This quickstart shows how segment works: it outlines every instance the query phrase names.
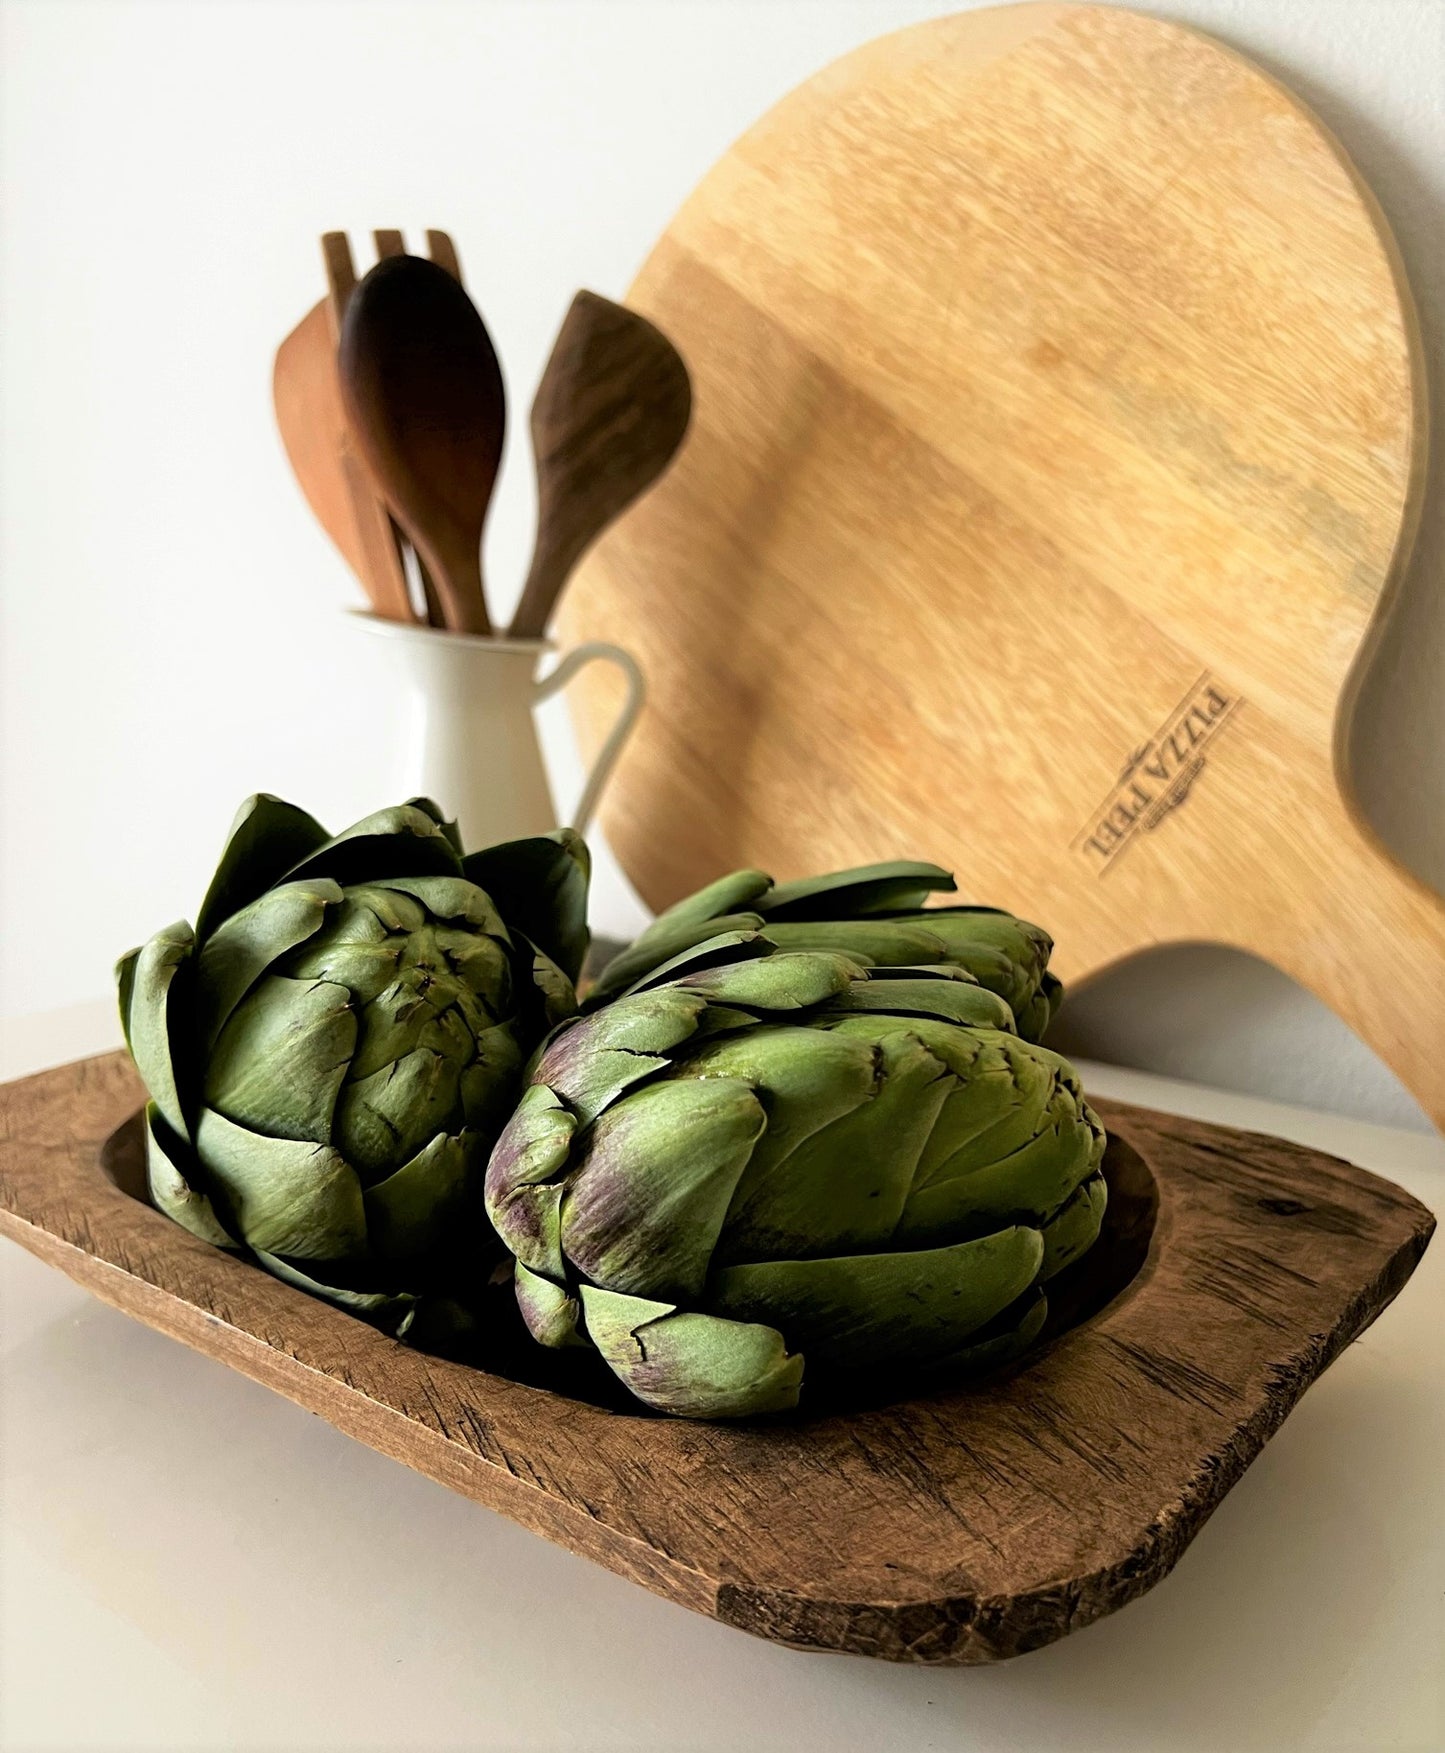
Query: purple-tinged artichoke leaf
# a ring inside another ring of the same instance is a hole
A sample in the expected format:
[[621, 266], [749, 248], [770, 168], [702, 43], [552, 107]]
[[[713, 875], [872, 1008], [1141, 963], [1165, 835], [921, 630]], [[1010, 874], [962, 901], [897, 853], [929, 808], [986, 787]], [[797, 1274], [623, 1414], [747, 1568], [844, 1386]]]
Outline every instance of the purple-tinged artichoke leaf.
[[707, 1287], [706, 1306], [731, 1319], [772, 1324], [810, 1357], [815, 1368], [831, 1372], [868, 1370], [904, 1361], [917, 1366], [953, 1352], [1035, 1283], [1043, 1260], [1043, 1241], [1038, 1229], [1015, 1226], [950, 1247], [874, 1253], [829, 1259], [777, 1260], [724, 1267], [712, 1276]]
[[637, 1091], [598, 1118], [586, 1143], [586, 1154], [568, 1179], [560, 1217], [563, 1256], [596, 1285], [631, 1295], [688, 1299], [700, 1293], [735, 1189], [767, 1118], [750, 1085], [728, 1077], [660, 1081]]
[[367, 1226], [361, 1186], [352, 1167], [330, 1146], [262, 1135], [237, 1124], [215, 1110], [205, 1109], [197, 1126], [196, 1151], [217, 1201], [224, 1206], [229, 1224], [250, 1248], [299, 1260], [341, 1264], [366, 1258]]
[[328, 842], [328, 831], [305, 811], [270, 794], [254, 794], [240, 808], [198, 916], [197, 937], [203, 944], [222, 922], [275, 885], [304, 858]]
[[921, 907], [931, 893], [955, 891], [957, 886], [952, 874], [932, 863], [916, 861], [893, 861], [830, 873], [775, 886], [756, 906], [768, 921], [841, 918], [911, 910]]
[[652, 967], [624, 993], [625, 997], [689, 979], [694, 975], [715, 967], [768, 957], [775, 953], [775, 947], [758, 931], [750, 929], [711, 930], [711, 934], [690, 945], [666, 961]]
[[589, 1016], [563, 1025], [548, 1043], [531, 1072], [532, 1079], [554, 1089], [583, 1124], [589, 1123], [625, 1090], [669, 1066], [668, 1054], [694, 1034], [708, 1004], [704, 997], [679, 988], [669, 987], [628, 996]]
[[662, 1413], [704, 1419], [747, 1418], [796, 1408], [803, 1377], [804, 1356], [789, 1353], [782, 1334], [767, 1325], [744, 1323], [695, 1312], [679, 1312], [669, 1303], [623, 1295], [583, 1285], [580, 1292], [588, 1336], [610, 1368], [637, 1399]]
[[239, 1245], [221, 1223], [208, 1197], [194, 1186], [188, 1176], [188, 1155], [152, 1101], [145, 1109], [146, 1133], [147, 1181], [151, 1200], [155, 1207], [201, 1240], [226, 1250], [235, 1250]]
[[532, 1269], [560, 1280], [566, 1273], [560, 1245], [561, 1185], [551, 1184], [565, 1170], [577, 1122], [552, 1091], [539, 1083], [527, 1089], [493, 1149], [485, 1177], [485, 1203], [488, 1216], [512, 1254]]
[[515, 1270], [514, 1281], [516, 1300], [524, 1321], [533, 1338], [549, 1348], [584, 1347], [589, 1343], [581, 1330], [581, 1306], [577, 1297], [549, 1279], [531, 1271], [519, 1262]]
[[196, 1005], [203, 1046], [209, 1050], [238, 1003], [275, 962], [314, 936], [324, 923], [328, 908], [342, 902], [342, 891], [337, 884], [324, 880], [308, 883], [290, 883], [271, 889], [223, 921], [203, 944], [197, 958]]
[[176, 1061], [175, 1047], [184, 1050], [189, 1040], [181, 1015], [192, 971], [191, 961], [195, 940], [189, 923], [180, 921], [156, 933], [133, 957], [123, 959], [119, 969], [122, 999], [127, 1001], [126, 1037], [134, 1062], [152, 1100], [173, 1132], [189, 1143], [191, 1136], [183, 1090], [186, 1080]]

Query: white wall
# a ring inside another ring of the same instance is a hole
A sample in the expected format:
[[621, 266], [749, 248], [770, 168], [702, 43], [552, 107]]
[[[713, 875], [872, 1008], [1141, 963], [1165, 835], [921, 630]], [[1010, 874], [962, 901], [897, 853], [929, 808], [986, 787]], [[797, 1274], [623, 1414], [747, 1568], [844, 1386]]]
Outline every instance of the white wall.
[[[340, 614], [358, 593], [294, 488], [271, 423], [268, 373], [276, 342], [320, 293], [316, 237], [325, 228], [444, 225], [457, 237], [471, 285], [497, 336], [517, 405], [487, 557], [499, 600], [509, 600], [529, 546], [532, 494], [522, 412], [560, 314], [580, 284], [618, 297], [678, 202], [731, 139], [783, 92], [856, 42], [954, 7], [893, 0], [327, 0], [171, 0], [5, 0], [0, 7], [0, 912], [0, 1018], [80, 1004], [105, 994], [115, 953], [195, 905], [235, 804], [252, 788], [278, 790], [338, 825], [402, 792], [396, 701]], [[1432, 344], [1438, 406], [1445, 313], [1439, 245], [1445, 213], [1445, 12], [1438, 0], [1167, 0], [1152, 10], [1206, 27], [1255, 55], [1314, 103], [1352, 150], [1400, 232]], [[1079, 1048], [1243, 1088], [1410, 1121], [1414, 1105], [1332, 1018], [1268, 971], [1202, 951], [1177, 951], [1078, 997], [1070, 1037]], [[1439, 589], [1445, 520], [1440, 472], [1400, 624], [1365, 695], [1356, 768], [1369, 813], [1416, 870], [1445, 889], [1445, 593]], [[611, 871], [602, 881], [598, 923], [619, 932], [638, 922], [637, 906]], [[560, 771], [576, 768], [561, 719], [550, 728]]]

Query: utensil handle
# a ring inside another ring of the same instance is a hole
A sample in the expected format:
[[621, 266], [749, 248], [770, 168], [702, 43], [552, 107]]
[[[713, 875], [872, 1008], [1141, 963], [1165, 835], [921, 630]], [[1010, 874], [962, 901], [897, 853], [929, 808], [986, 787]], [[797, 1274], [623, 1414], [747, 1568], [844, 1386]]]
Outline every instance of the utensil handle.
[[590, 641], [573, 648], [535, 687], [534, 701], [540, 703], [562, 688], [588, 663], [599, 660], [611, 662], [622, 672], [627, 685], [627, 692], [617, 717], [595, 758], [569, 824], [579, 832], [585, 832], [591, 821], [597, 802], [638, 716], [646, 695], [645, 678], [636, 660], [624, 649], [606, 642]]

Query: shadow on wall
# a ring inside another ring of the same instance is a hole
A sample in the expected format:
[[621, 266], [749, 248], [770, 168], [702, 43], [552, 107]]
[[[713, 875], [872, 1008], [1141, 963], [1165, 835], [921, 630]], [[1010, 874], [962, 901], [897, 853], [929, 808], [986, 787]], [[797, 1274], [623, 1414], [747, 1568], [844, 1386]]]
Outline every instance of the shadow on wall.
[[1425, 1132], [1434, 1130], [1413, 1097], [1365, 1044], [1326, 1006], [1283, 972], [1245, 952], [1211, 944], [1179, 944], [1148, 951], [1071, 988], [1046, 1044], [1058, 1051]]

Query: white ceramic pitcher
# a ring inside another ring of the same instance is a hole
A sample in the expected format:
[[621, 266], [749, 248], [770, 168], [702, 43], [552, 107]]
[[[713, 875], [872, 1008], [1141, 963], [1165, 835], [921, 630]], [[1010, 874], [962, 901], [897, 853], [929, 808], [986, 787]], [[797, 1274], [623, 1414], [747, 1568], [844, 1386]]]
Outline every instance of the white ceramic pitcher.
[[556, 648], [548, 640], [514, 640], [461, 634], [355, 612], [361, 626], [387, 641], [412, 694], [408, 769], [415, 791], [432, 798], [457, 821], [464, 845], [470, 850], [505, 840], [551, 831], [559, 821], [538, 738], [533, 710], [593, 660], [616, 664], [628, 683], [623, 705], [590, 770], [569, 824], [584, 832], [642, 704], [646, 688], [639, 665], [624, 649], [602, 642], [586, 642], [563, 654], [552, 667], [538, 674]]

